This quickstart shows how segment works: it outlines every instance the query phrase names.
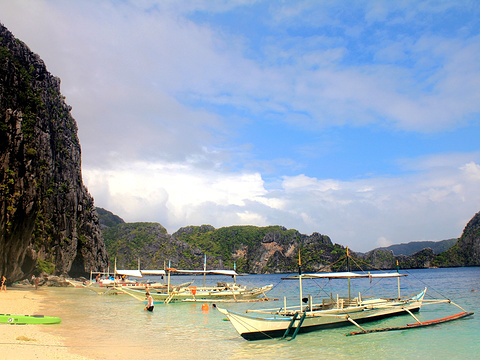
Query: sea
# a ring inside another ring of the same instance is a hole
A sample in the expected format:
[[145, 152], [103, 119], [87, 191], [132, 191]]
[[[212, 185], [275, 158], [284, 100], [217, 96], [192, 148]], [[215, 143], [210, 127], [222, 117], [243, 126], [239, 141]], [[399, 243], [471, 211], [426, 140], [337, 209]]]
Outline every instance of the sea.
[[[99, 295], [86, 289], [70, 288], [55, 288], [47, 293], [49, 315], [62, 317], [62, 324], [48, 327], [48, 331], [64, 337], [70, 351], [94, 359], [280, 359], [480, 359], [480, 267], [463, 268], [421, 269], [400, 271], [408, 276], [401, 278], [401, 296], [413, 295], [427, 287], [427, 298], [449, 299], [466, 310], [476, 312], [473, 316], [433, 326], [414, 329], [345, 336], [349, 332], [358, 330], [354, 325], [300, 334], [293, 340], [270, 339], [266, 340], [248, 341], [240, 337], [230, 323], [211, 303], [156, 303], [153, 313], [144, 311], [144, 303], [127, 295]], [[286, 274], [269, 275], [250, 275], [237, 277], [237, 282], [249, 286], [261, 286], [272, 283], [275, 287], [266, 295], [270, 298], [279, 300], [242, 303], [218, 303], [214, 305], [240, 312], [250, 309], [281, 308], [286, 300], [288, 305], [299, 305], [298, 280], [281, 280]], [[352, 297], [361, 291], [363, 297], [380, 295], [385, 296], [397, 296], [397, 279], [352, 279], [350, 289]], [[303, 280], [303, 297], [310, 295], [314, 297], [346, 296], [347, 280]], [[450, 304], [423, 306], [417, 317], [422, 321], [435, 319], [462, 312], [459, 308]], [[361, 325], [367, 329], [401, 326], [415, 321], [409, 314]], [[195, 286], [203, 286], [203, 277], [173, 276], [171, 282], [180, 284], [193, 279]], [[206, 285], [232, 280], [221, 276], [206, 276]], [[152, 280], [164, 281], [156, 276]]]

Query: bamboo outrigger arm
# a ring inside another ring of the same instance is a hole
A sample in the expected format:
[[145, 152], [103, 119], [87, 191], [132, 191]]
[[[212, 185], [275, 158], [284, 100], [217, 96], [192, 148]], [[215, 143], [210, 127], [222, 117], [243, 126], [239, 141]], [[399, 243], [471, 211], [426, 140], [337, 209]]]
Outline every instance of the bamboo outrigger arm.
[[116, 289], [121, 291], [131, 296], [137, 300], [141, 301], [142, 303], [144, 300], [144, 299], [137, 296], [126, 291], [120, 287], [118, 288], [116, 288]]
[[474, 312], [463, 312], [457, 314], [442, 318], [433, 320], [408, 324], [404, 326], [372, 329], [365, 330], [347, 333], [346, 336], [351, 336], [355, 335], [371, 333], [376, 332], [382, 332], [396, 330], [404, 330], [417, 328], [421, 327], [430, 326], [459, 319], [470, 316], [474, 314]]
[[408, 308], [404, 308], [405, 311], [409, 314], [419, 323], [421, 323], [421, 322]]
[[175, 297], [176, 293], [176, 292], [174, 289], [169, 295], [165, 301], [163, 302], [166, 304], [167, 304]]
[[367, 331], [362, 327], [349, 316], [347, 316], [347, 320], [362, 330], [362, 332], [363, 332]]

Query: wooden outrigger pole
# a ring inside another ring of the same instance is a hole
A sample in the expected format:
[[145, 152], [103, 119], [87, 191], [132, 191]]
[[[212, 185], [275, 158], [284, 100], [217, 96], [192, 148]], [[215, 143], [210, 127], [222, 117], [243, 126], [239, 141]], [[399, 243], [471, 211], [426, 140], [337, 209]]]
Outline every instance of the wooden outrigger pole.
[[468, 312], [459, 305], [455, 303], [450, 300], [438, 300], [434, 299], [432, 300], [421, 300], [425, 303], [422, 305], [430, 305], [442, 303], [446, 303], [451, 304], [457, 307], [462, 310], [462, 312], [449, 316], [437, 319], [424, 321], [420, 321], [409, 309], [405, 308], [403, 309], [408, 313], [418, 322], [414, 323], [409, 323], [403, 326], [371, 329], [366, 330], [354, 322], [349, 319], [352, 323], [361, 329], [361, 331], [351, 332], [344, 335], [350, 336], [370, 333], [412, 329], [422, 327], [435, 325], [455, 320], [474, 315], [474, 312]]
[[403, 330], [416, 328], [435, 325], [442, 323], [459, 319], [465, 317], [470, 316], [474, 314], [474, 312], [461, 312], [461, 313], [438, 319], [421, 322], [419, 321], [415, 323], [411, 323], [404, 326], [394, 327], [381, 328], [365, 330], [359, 326], [362, 330], [361, 331], [351, 332], [344, 335], [349, 336], [378, 332], [392, 331], [399, 330]]
[[203, 287], [205, 287], [206, 281], [206, 268], [207, 260], [207, 256], [205, 253], [204, 258], [204, 266], [203, 281]]
[[171, 267], [171, 260], [169, 260], [169, 265], [167, 271], [168, 269], [167, 284], [167, 294], [171, 293], [170, 292], [170, 283]]
[[[398, 299], [402, 298], [401, 297], [400, 288], [400, 277], [397, 278], [398, 295]], [[397, 259], [396, 263], [397, 267], [397, 273], [399, 273], [399, 262]]]
[[[349, 249], [347, 245], [346, 250], [346, 254], [347, 268], [347, 272], [350, 272], [349, 255]], [[351, 295], [351, 286], [350, 277], [348, 277], [348, 300], [350, 303]]]
[[303, 310], [303, 294], [302, 283], [302, 279], [301, 260], [301, 253], [299, 249], [299, 261], [298, 265], [299, 279], [299, 284], [300, 302], [300, 312], [304, 311]]

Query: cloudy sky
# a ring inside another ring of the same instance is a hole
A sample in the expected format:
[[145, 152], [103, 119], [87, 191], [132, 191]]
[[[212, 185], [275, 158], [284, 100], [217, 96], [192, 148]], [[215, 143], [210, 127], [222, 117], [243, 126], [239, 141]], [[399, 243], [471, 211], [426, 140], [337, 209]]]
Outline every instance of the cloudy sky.
[[257, 1], [253, 0], [209, 1], [0, 0], [0, 21], [44, 60], [50, 73], [62, 79], [62, 90], [77, 122], [82, 149], [83, 179], [98, 206], [108, 209], [128, 221], [159, 221], [171, 234], [183, 226], [209, 224], [218, 227], [242, 224], [286, 226], [307, 234], [315, 232], [329, 235], [333, 241], [361, 252], [389, 244], [421, 240], [441, 240], [460, 236], [467, 222], [480, 210], [480, 4], [476, 1]]

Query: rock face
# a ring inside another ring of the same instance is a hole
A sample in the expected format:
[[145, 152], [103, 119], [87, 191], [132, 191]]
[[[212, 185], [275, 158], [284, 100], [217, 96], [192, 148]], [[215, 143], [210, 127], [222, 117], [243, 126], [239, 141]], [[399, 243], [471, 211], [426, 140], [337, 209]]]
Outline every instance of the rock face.
[[385, 270], [388, 269], [396, 269], [397, 261], [401, 269], [428, 268], [432, 266], [432, 261], [435, 257], [434, 251], [428, 247], [408, 256], [402, 255], [394, 255], [393, 251], [384, 249], [375, 249], [363, 255], [358, 255], [360, 259], [372, 265], [373, 268]]
[[93, 201], [83, 184], [81, 172], [81, 151], [77, 133], [77, 125], [70, 113], [71, 108], [66, 104], [60, 92], [60, 80], [50, 74], [42, 60], [0, 24], [0, 274], [6, 275], [8, 283], [45, 271], [58, 275], [80, 276], [92, 270], [102, 269], [107, 267], [107, 255]]
[[460, 253], [463, 259], [463, 264], [466, 266], [480, 266], [480, 212], [478, 212], [469, 222], [466, 226], [462, 235], [457, 244]]
[[437, 256], [434, 262], [434, 266], [480, 266], [480, 211], [474, 215], [474, 216], [468, 223], [464, 229], [462, 235], [455, 245], [443, 253]]

